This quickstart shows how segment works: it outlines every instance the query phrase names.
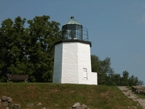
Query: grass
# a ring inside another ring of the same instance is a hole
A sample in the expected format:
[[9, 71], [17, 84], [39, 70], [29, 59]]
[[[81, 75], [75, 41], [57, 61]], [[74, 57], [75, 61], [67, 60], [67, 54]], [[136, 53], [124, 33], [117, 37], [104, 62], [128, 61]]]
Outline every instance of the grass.
[[[124, 95], [122, 91], [120, 90], [115, 86], [95, 85], [87, 85], [69, 84], [65, 84], [47, 83], [0, 83], [0, 98], [3, 96], [7, 96], [12, 98], [13, 103], [20, 104], [21, 104], [22, 108], [20, 109], [27, 109], [26, 105], [30, 103], [34, 103], [33, 107], [28, 109], [41, 109], [46, 106], [46, 109], [69, 109], [77, 102], [78, 102], [82, 105], [83, 104], [87, 105], [89, 109], [127, 109], [127, 106], [130, 106], [130, 109], [133, 109], [133, 106], [137, 107], [137, 109], [144, 109], [140, 106], [137, 106], [137, 102], [133, 101]], [[39, 107], [35, 105], [38, 103], [41, 102], [43, 105]]]
[[[134, 92], [139, 98], [145, 99], [145, 95], [138, 94]], [[126, 87], [130, 90], [132, 90], [132, 87], [128, 86]]]

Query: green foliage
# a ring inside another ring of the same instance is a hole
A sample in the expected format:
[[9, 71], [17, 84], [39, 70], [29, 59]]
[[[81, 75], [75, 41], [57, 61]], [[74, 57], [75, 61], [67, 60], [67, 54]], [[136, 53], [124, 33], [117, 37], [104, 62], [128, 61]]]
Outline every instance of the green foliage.
[[139, 85], [143, 85], [143, 81], [138, 80], [138, 78], [133, 76], [133, 74], [129, 79], [129, 75], [128, 71], [123, 71], [123, 77], [120, 76], [120, 74], [115, 74], [113, 70], [110, 66], [111, 65], [110, 58], [108, 58], [108, 57], [103, 60], [104, 61], [99, 60], [99, 57], [94, 55], [92, 55], [91, 58], [92, 70], [93, 72], [97, 72], [98, 76], [98, 84], [100, 85], [104, 85], [117, 86], [115, 85], [120, 86], [128, 86]]
[[109, 66], [111, 65], [110, 58], [107, 57], [105, 60], [102, 61], [98, 59], [100, 58], [95, 55], [92, 55], [91, 58], [92, 70], [93, 72], [97, 72], [98, 76], [98, 81], [99, 85], [111, 85], [109, 84], [115, 85], [115, 84], [111, 82], [113, 81], [111, 81], [109, 76], [112, 76], [114, 73], [113, 69]]
[[[60, 24], [54, 21], [50, 22], [47, 20], [51, 17], [47, 16], [37, 17], [37, 16], [32, 20], [28, 20], [29, 28], [27, 28], [27, 30], [29, 34], [30, 37], [31, 35], [31, 43], [26, 46], [26, 53], [29, 54], [30, 54], [29, 57], [30, 58], [29, 62], [33, 64], [34, 67], [32, 68], [34, 72], [33, 72], [31, 77], [35, 78], [37, 82], [42, 82], [42, 81], [46, 82], [48, 81], [52, 81], [53, 62], [54, 60], [54, 42], [61, 40], [60, 32], [58, 27]], [[37, 42], [35, 42], [39, 39], [41, 41]], [[42, 43], [43, 42], [45, 43]]]
[[[26, 20], [24, 17], [23, 21], [19, 16], [15, 19], [14, 23], [11, 19], [7, 19], [1, 23], [2, 27], [0, 27], [0, 39], [2, 39], [0, 44], [1, 51], [0, 54], [0, 81], [2, 82], [6, 82], [7, 80], [7, 74], [14, 75], [29, 75], [29, 80], [27, 81], [33, 82], [37, 81], [38, 82], [44, 82], [52, 81], [53, 64], [54, 58], [54, 42], [56, 42], [62, 39], [61, 35], [61, 32], [59, 28], [60, 23], [58, 23], [54, 21], [50, 22], [48, 21], [50, 17], [45, 15], [40, 17], [36, 16], [33, 20], [29, 20], [26, 22], [30, 25], [29, 26], [28, 28], [24, 28], [24, 25]], [[25, 56], [29, 56], [28, 58]], [[36, 41], [41, 40], [38, 42]]]

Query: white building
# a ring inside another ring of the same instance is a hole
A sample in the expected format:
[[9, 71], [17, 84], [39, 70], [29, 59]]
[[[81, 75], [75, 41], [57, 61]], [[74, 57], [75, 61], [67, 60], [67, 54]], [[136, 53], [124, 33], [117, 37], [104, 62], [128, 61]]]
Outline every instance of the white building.
[[[63, 39], [60, 41], [55, 43], [55, 48], [54, 63], [53, 82], [54, 83], [74, 84], [83, 84], [98, 85], [97, 72], [92, 72], [91, 69], [91, 54], [90, 52], [91, 42], [87, 41], [83, 38], [83, 26], [74, 19], [74, 17], [71, 17], [71, 18], [67, 23], [62, 26], [62, 35]], [[88, 40], [88, 35], [86, 37]]]

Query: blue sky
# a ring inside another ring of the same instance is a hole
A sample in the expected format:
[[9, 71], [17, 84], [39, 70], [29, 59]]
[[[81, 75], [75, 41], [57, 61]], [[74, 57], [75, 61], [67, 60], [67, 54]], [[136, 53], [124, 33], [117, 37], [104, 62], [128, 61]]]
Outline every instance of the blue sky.
[[[10, 17], [13, 21], [18, 15], [22, 18], [26, 18], [28, 20], [32, 20], [36, 16], [50, 15], [50, 21], [55, 21], [61, 24], [59, 27], [61, 28], [63, 24], [69, 21], [71, 16], [74, 16], [74, 19], [80, 23], [88, 29], [89, 39], [92, 43], [91, 54], [95, 54], [97, 56], [103, 61], [106, 57], [111, 57], [111, 66], [117, 74], [121, 74], [121, 77], [123, 71], [127, 70], [130, 74], [129, 77], [132, 75], [145, 82], [145, 43], [145, 0], [0, 0], [0, 23], [6, 19]], [[25, 26], [28, 27], [27, 23]]]

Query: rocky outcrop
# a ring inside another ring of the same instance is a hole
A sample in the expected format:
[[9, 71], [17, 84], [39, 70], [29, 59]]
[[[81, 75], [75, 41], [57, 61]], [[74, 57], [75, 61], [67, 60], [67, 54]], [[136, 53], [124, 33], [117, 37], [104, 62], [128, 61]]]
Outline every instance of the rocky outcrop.
[[[5, 96], [3, 96], [0, 100], [0, 109], [3, 107], [6, 107], [6, 109], [10, 109], [8, 108], [11, 107], [14, 109], [20, 109], [21, 107], [21, 105], [19, 104], [12, 104], [12, 98]], [[72, 109], [90, 109], [84, 104], [81, 106], [79, 102], [75, 103], [72, 107], [69, 108]], [[29, 107], [33, 107], [35, 105], [32, 103], [30, 104], [25, 105], [28, 107], [28, 108], [26, 109], [30, 109], [29, 108]], [[40, 102], [36, 105], [38, 106], [42, 106], [41, 102]], [[44, 109], [46, 109], [46, 107], [41, 108]]]
[[[142, 109], [145, 109], [145, 99], [140, 99], [136, 94], [132, 93], [132, 90], [130, 90], [126, 87], [128, 86], [117, 86], [125, 95], [126, 96], [134, 101], [137, 101], [139, 103], [136, 105], [140, 105], [144, 108]], [[131, 106], [126, 107], [129, 109], [130, 107]], [[136, 107], [133, 108], [136, 109]]]
[[137, 85], [138, 86], [132, 86], [132, 92], [137, 92], [135, 93], [140, 94], [145, 95], [145, 86], [141, 86]]

